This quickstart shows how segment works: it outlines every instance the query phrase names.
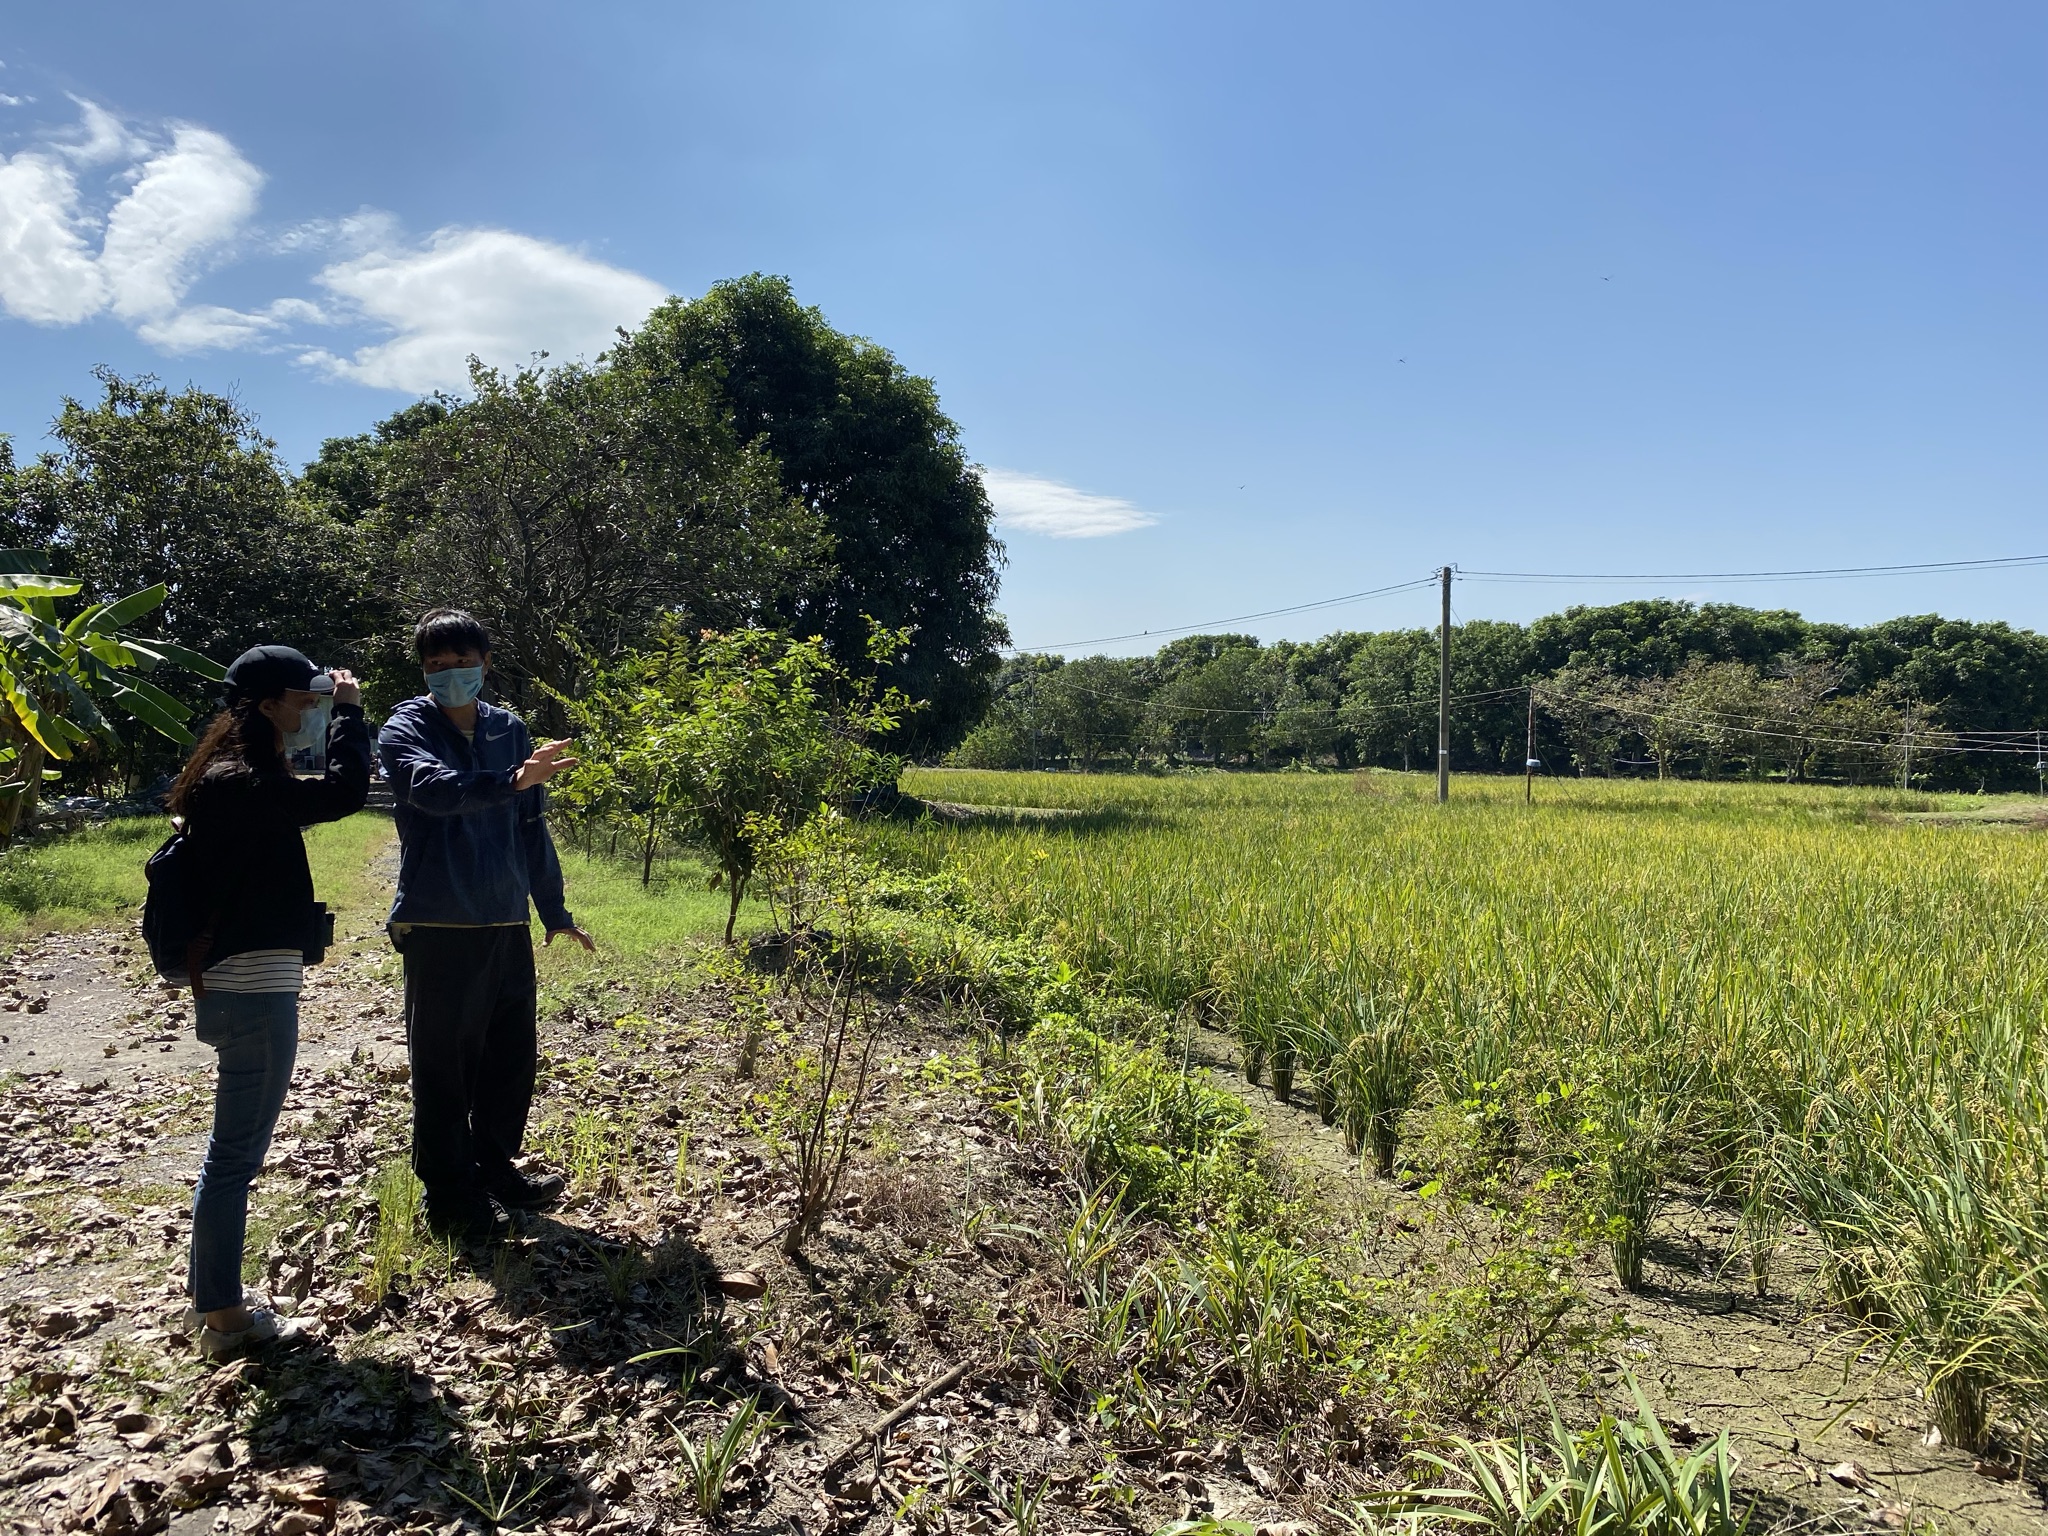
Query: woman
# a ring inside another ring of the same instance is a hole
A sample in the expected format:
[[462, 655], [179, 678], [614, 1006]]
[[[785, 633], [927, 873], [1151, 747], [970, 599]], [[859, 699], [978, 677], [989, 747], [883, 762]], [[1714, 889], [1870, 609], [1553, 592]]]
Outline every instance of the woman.
[[[323, 910], [316, 901], [300, 828], [345, 817], [361, 809], [367, 796], [371, 753], [357, 682], [346, 670], [324, 673], [295, 649], [261, 645], [242, 654], [228, 669], [226, 707], [205, 732], [169, 795], [170, 808], [190, 832], [207, 919], [187, 976], [173, 978], [194, 987], [197, 1035], [219, 1053], [213, 1126], [194, 1200], [187, 1288], [202, 1350], [214, 1359], [299, 1331], [267, 1309], [246, 1304], [241, 1284], [249, 1185], [263, 1162], [295, 1062], [301, 967], [324, 946]], [[331, 703], [324, 777], [296, 778], [287, 765], [286, 746], [303, 747]]]

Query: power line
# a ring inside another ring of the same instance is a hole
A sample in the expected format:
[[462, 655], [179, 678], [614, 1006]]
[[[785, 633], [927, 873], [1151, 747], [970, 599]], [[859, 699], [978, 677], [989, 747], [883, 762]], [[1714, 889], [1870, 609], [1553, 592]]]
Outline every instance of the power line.
[[[1915, 750], [1953, 754], [1974, 753], [2021, 756], [2026, 752], [2020, 747], [1940, 745], [1950, 733], [1931, 730], [1924, 736], [1917, 731], [1903, 732], [1889, 740], [1874, 741], [1814, 734], [1761, 725], [1745, 726], [1698, 718], [1667, 710], [1659, 711], [1609, 699], [1600, 701], [1599, 707], [1632, 719], [1673, 723], [1704, 731], [1763, 738], [1780, 741], [1801, 741], [1812, 745], [1893, 750], [1910, 734]], [[1537, 685], [1537, 697], [1550, 702], [1560, 698]]]
[[1763, 582], [1858, 578], [1894, 575], [1952, 573], [2030, 568], [2048, 564], [2048, 554], [1974, 560], [1912, 563], [1895, 565], [1762, 571], [1628, 573], [1457, 571], [1458, 579], [1498, 582], [1562, 583], [1567, 582], [1728, 581]]
[[1000, 648], [1006, 655], [1062, 650], [1155, 637], [1167, 637], [1206, 631], [1233, 624], [1312, 611], [1433, 585], [1439, 579], [1433, 575], [1380, 588], [1295, 605], [1181, 626], [1153, 629], [1105, 637]]
[[[1148, 698], [1116, 694], [1063, 680], [1057, 686], [1104, 701], [1126, 704], [1141, 708], [1156, 708], [1176, 715], [1240, 715], [1258, 717], [1315, 713], [1374, 714], [1435, 705], [1436, 699], [1419, 695], [1394, 703], [1279, 703], [1253, 708], [1218, 707], [1174, 704], [1163, 700], [1156, 694]], [[1451, 696], [1452, 703], [1468, 702], [1509, 695], [1522, 695], [1530, 685], [1523, 683], [1496, 689]]]
[[[1495, 583], [1761, 582], [1856, 579], [1900, 575], [1983, 572], [2048, 567], [2048, 553], [1980, 559], [1871, 566], [1750, 571], [1634, 573], [1475, 571], [1453, 568], [1454, 579]], [[1211, 630], [1228, 625], [1310, 612], [1433, 585], [1440, 579], [1435, 575], [1359, 592], [1203, 622], [1086, 639], [999, 648], [1004, 655], [1057, 651], [1150, 638], [1165, 638]]]

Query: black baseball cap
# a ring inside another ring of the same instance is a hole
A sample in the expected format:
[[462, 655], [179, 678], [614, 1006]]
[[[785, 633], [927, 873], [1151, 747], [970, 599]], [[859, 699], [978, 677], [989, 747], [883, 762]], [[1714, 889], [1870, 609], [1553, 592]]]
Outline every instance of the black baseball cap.
[[280, 645], [260, 645], [245, 651], [226, 669], [225, 680], [230, 698], [242, 697], [258, 699], [274, 698], [292, 689], [324, 693], [334, 691], [333, 678], [296, 649]]

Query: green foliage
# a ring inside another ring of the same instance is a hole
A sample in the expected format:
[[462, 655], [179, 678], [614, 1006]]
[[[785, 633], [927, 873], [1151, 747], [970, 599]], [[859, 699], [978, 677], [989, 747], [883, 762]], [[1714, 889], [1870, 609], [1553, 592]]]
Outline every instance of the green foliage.
[[1639, 1410], [1634, 1422], [1606, 1415], [1586, 1434], [1570, 1433], [1553, 1409], [1547, 1443], [1537, 1445], [1525, 1437], [1481, 1443], [1454, 1437], [1452, 1456], [1421, 1452], [1416, 1459], [1455, 1480], [1447, 1484], [1403, 1490], [1371, 1499], [1360, 1507], [1362, 1529], [1385, 1529], [1381, 1522], [1400, 1519], [1410, 1531], [1452, 1526], [1504, 1536], [1743, 1536], [1753, 1509], [1743, 1507], [1734, 1485], [1735, 1458], [1725, 1431], [1691, 1454], [1680, 1454], [1636, 1381], [1628, 1378]]
[[1180, 1069], [1159, 1047], [1108, 1039], [1057, 1013], [1043, 1019], [1013, 1051], [1008, 1108], [1020, 1129], [1057, 1143], [1070, 1153], [1077, 1173], [1089, 1186], [1113, 1185], [1134, 1213], [1188, 1220], [1205, 1217], [1250, 1218], [1270, 1213], [1278, 1197], [1256, 1162], [1260, 1144], [1255, 1120], [1237, 1098]]
[[774, 1416], [762, 1412], [757, 1398], [740, 1399], [719, 1430], [700, 1441], [679, 1430], [675, 1442], [683, 1464], [681, 1487], [699, 1516], [710, 1523], [718, 1521], [733, 1474], [761, 1440], [775, 1428]]
[[398, 1280], [412, 1273], [418, 1256], [418, 1222], [424, 1203], [424, 1188], [405, 1161], [392, 1159], [379, 1166], [370, 1186], [376, 1201], [377, 1213], [364, 1285], [372, 1305], [382, 1302]]
[[[582, 681], [590, 663], [609, 664], [646, 641], [663, 614], [686, 614], [691, 626], [730, 629], [773, 622], [781, 607], [829, 568], [829, 544], [818, 518], [784, 493], [767, 452], [734, 442], [708, 376], [658, 380], [623, 365], [530, 367], [506, 373], [473, 363], [470, 398], [379, 448], [373, 473], [378, 504], [364, 524], [384, 554], [395, 597], [407, 615], [444, 603], [472, 609], [493, 633], [496, 684], [512, 702], [543, 712]], [[358, 495], [357, 474], [338, 451], [329, 469], [341, 495]]]
[[67, 761], [87, 749], [109, 757], [123, 749], [123, 739], [110, 716], [124, 716], [147, 731], [182, 744], [190, 743], [189, 708], [143, 675], [166, 665], [217, 680], [223, 669], [208, 659], [169, 642], [138, 640], [126, 628], [163, 604], [166, 594], [161, 584], [113, 601], [91, 603], [67, 619], [59, 617], [58, 602], [80, 596], [84, 582], [51, 576], [43, 555], [17, 550], [0, 555], [0, 665], [0, 842], [7, 840], [38, 798], [48, 761]]
[[[643, 849], [643, 882], [651, 879], [655, 853], [668, 841], [703, 849], [715, 859], [729, 900], [726, 940], [730, 943], [743, 896], [764, 855], [801, 830], [826, 802], [893, 782], [899, 765], [866, 743], [895, 729], [910, 707], [902, 693], [845, 673], [818, 640], [796, 641], [764, 630], [690, 636], [672, 619], [659, 632], [657, 647], [602, 670], [578, 695], [557, 697], [577, 733], [582, 761], [560, 784], [563, 812], [589, 836], [611, 825], [629, 828]], [[869, 640], [877, 657], [902, 647], [903, 635], [876, 629]]]
[[[104, 367], [94, 373], [104, 392], [95, 404], [65, 398], [51, 432], [58, 446], [18, 469], [0, 467], [0, 543], [51, 550], [54, 567], [100, 592], [163, 593], [150, 622], [179, 690], [219, 674], [193, 662], [193, 656], [231, 657], [256, 642], [288, 642], [324, 661], [359, 663], [362, 639], [380, 625], [379, 573], [348, 524], [300, 496], [249, 412], [233, 400], [194, 388], [173, 393], [149, 376], [128, 379]], [[142, 608], [119, 622], [124, 628], [149, 611]]]
[[[1536, 753], [1551, 769], [1604, 774], [1653, 762], [1660, 777], [1742, 775], [1863, 784], [1899, 781], [1909, 732], [1919, 748], [1911, 768], [1915, 782], [1961, 787], [2032, 787], [2035, 775], [2030, 751], [1957, 751], [1969, 733], [2048, 729], [2048, 639], [2003, 625], [1902, 618], [1864, 629], [1809, 623], [1795, 614], [1658, 600], [1570, 610], [1524, 625], [1477, 619], [1453, 627], [1451, 673], [1453, 767], [1459, 771], [1521, 771], [1527, 750], [1528, 686], [1537, 686]], [[1250, 635], [1191, 635], [1146, 658], [1012, 656], [997, 675], [990, 709], [948, 763], [986, 769], [1207, 761], [1218, 765], [1373, 764], [1412, 770], [1434, 762], [1438, 700], [1438, 635], [1420, 628], [1262, 645]]]
[[[905, 752], [921, 756], [954, 746], [981, 712], [1006, 632], [994, 608], [1001, 554], [987, 497], [931, 381], [909, 373], [880, 345], [832, 329], [818, 310], [799, 305], [786, 279], [757, 274], [716, 285], [699, 300], [670, 299], [609, 357], [611, 367], [633, 371], [655, 389], [685, 388], [705, 380], [740, 442], [777, 466], [783, 491], [821, 519], [831, 543], [822, 580], [790, 595], [776, 627], [821, 637], [838, 665], [928, 706], [904, 725]], [[908, 645], [881, 656], [868, 649], [870, 623], [910, 633]], [[737, 621], [700, 615], [699, 620], [731, 628]]]
[[[1422, 1058], [1399, 1158], [1454, 1194], [1497, 1206], [1533, 1175], [1568, 1175], [1555, 1223], [1604, 1243], [1625, 1283], [1654, 1283], [1649, 1239], [1664, 1189], [1677, 1182], [1722, 1192], [1738, 1217], [1733, 1257], [1766, 1287], [1779, 1234], [1798, 1221], [1821, 1247], [1833, 1302], [1918, 1373], [1947, 1437], [1966, 1446], [2039, 1413], [2048, 1396], [2048, 1073], [2040, 1020], [2048, 1013], [2048, 868], [2032, 835], [1898, 824], [1896, 792], [1590, 780], [1554, 784], [1532, 812], [1513, 783], [1476, 781], [1447, 809], [1433, 805], [1427, 778], [1215, 775], [1138, 778], [912, 772], [905, 787], [938, 800], [1072, 808], [1084, 817], [874, 825], [867, 835], [904, 868], [965, 889], [961, 902], [1004, 933], [1037, 941], [1078, 977], [1169, 1013], [1200, 1008], [1227, 1028], [1251, 1020], [1326, 1025], [1360, 993], [1399, 1000]], [[1126, 1176], [1148, 1176], [1142, 1151]]]

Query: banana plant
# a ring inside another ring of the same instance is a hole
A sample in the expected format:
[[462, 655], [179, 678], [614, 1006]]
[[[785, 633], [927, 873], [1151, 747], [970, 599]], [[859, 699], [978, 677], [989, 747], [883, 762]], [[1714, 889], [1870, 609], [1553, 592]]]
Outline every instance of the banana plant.
[[186, 724], [194, 709], [149, 681], [146, 674], [167, 663], [216, 682], [225, 670], [209, 658], [181, 646], [128, 634], [126, 628], [164, 603], [168, 591], [162, 583], [110, 602], [92, 603], [67, 620], [60, 617], [57, 604], [84, 592], [83, 580], [50, 574], [48, 557], [40, 551], [0, 550], [0, 843], [7, 842], [34, 807], [51, 760], [67, 761], [92, 744], [113, 752], [124, 744], [116, 719], [123, 719], [184, 745], [194, 740]]

